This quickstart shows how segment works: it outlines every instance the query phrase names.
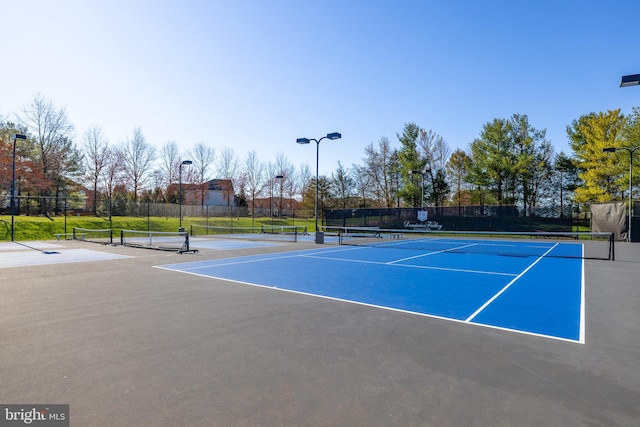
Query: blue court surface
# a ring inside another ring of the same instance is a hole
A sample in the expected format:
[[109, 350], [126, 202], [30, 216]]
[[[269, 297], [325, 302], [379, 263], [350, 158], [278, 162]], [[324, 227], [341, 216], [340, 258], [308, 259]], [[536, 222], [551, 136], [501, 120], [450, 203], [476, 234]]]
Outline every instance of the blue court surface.
[[[371, 247], [331, 246], [310, 250], [164, 265], [159, 268], [223, 280], [245, 285], [253, 285], [444, 319], [580, 343], [584, 343], [584, 264], [580, 257], [581, 245], [573, 243], [562, 247], [551, 244], [538, 244], [539, 254], [509, 256], [481, 253], [454, 253], [448, 250], [440, 251]], [[546, 256], [551, 250], [565, 254], [574, 252], [578, 258], [552, 257]]]

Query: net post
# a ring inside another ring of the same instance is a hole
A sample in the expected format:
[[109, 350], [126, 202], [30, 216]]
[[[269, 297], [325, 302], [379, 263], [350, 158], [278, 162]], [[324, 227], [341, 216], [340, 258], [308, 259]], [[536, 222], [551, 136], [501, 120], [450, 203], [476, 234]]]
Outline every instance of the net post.
[[76, 227], [73, 227], [72, 230], [72, 236], [73, 240], [76, 240]]
[[189, 252], [190, 248], [189, 247], [189, 235], [187, 232], [185, 235], [185, 240], [182, 249], [178, 252], [180, 253]]
[[123, 247], [124, 245], [124, 230], [120, 230], [120, 243]]
[[615, 238], [614, 233], [610, 233], [609, 237], [610, 247], [610, 259], [611, 261], [615, 261]]
[[178, 254], [188, 253], [189, 252], [194, 253], [198, 253], [198, 249], [190, 249], [189, 233], [188, 232], [184, 232], [185, 241], [184, 242], [182, 247], [178, 252]]

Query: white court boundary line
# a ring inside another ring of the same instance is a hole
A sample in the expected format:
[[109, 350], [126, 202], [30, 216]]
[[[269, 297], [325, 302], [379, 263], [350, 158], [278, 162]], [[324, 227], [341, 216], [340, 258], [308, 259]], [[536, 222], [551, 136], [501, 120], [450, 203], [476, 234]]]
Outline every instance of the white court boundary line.
[[[544, 258], [561, 243], [556, 243], [518, 274], [510, 273], [490, 272], [439, 267], [422, 266], [407, 264], [396, 264], [402, 261], [422, 257], [416, 256], [388, 262], [382, 262], [336, 258], [320, 256], [324, 254], [354, 250], [366, 249], [368, 247], [352, 247], [337, 249], [321, 249], [305, 250], [280, 254], [266, 258], [258, 258], [262, 255], [254, 255], [248, 256], [256, 259], [245, 259], [237, 262], [217, 263], [213, 260], [212, 264], [200, 265], [196, 267], [180, 269], [160, 266], [153, 266], [156, 268], [173, 271], [230, 282], [305, 295], [394, 311], [461, 323], [545, 338], [574, 343], [585, 344], [585, 273], [584, 246], [582, 246], [581, 279], [580, 327], [578, 340], [565, 338], [474, 322], [474, 318]], [[481, 274], [510, 276], [514, 278], [470, 316], [464, 320], [457, 319], [389, 307], [298, 291], [272, 286], [264, 285], [205, 274], [197, 273], [192, 270], [221, 266], [226, 266], [291, 258], [295, 257], [321, 259], [344, 262], [360, 263], [435, 270]], [[436, 253], [448, 252], [444, 250]], [[433, 253], [422, 255], [427, 256]]]
[[538, 337], [571, 343], [584, 343], [576, 340], [537, 333], [479, 323], [468, 322], [464, 320], [400, 309], [334, 297], [310, 293], [272, 286], [265, 285], [221, 277], [190, 271], [182, 270], [160, 266], [154, 266], [154, 268], [181, 273], [238, 284], [256, 287], [318, 298], [333, 301], [343, 302], [362, 306], [418, 316], [480, 327]]
[[397, 264], [397, 262], [413, 259], [419, 257], [410, 257], [405, 259], [388, 262], [384, 262], [363, 260], [356, 260], [336, 258], [311, 255], [300, 255], [300, 257], [317, 259], [353, 263], [358, 263], [378, 265], [384, 265], [396, 267], [415, 268], [419, 269], [458, 272], [489, 275], [496, 275], [513, 277], [517, 275], [514, 273], [507, 273], [490, 271], [474, 270], [453, 268], [429, 266], [425, 266], [410, 264]]

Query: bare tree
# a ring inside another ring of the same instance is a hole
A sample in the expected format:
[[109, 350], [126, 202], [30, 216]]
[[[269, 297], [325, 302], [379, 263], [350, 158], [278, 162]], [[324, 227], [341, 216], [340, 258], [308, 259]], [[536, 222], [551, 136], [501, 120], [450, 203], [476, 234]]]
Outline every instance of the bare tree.
[[140, 128], [134, 129], [132, 140], [128, 140], [123, 149], [124, 157], [123, 161], [124, 171], [132, 187], [133, 201], [137, 203], [139, 190], [142, 189], [153, 172], [153, 163], [155, 159], [155, 148], [146, 142], [146, 140]]
[[233, 149], [228, 147], [222, 149], [217, 161], [218, 177], [220, 178], [233, 180], [236, 175], [237, 175], [239, 167], [239, 162], [237, 158]]
[[454, 197], [459, 210], [462, 205], [462, 198], [463, 192], [468, 190], [466, 183], [466, 177], [471, 159], [466, 152], [460, 149], [456, 149], [451, 155], [446, 168], [449, 181], [454, 184], [455, 192]]
[[269, 216], [273, 218], [273, 213], [274, 205], [273, 201], [274, 195], [274, 188], [276, 184], [275, 176], [277, 175], [276, 169], [276, 164], [270, 161], [265, 164], [265, 186], [263, 190], [269, 194], [265, 195], [269, 198]]
[[375, 197], [378, 199], [378, 206], [393, 207], [394, 201], [395, 190], [397, 190], [397, 185], [394, 186], [394, 174], [395, 164], [394, 159], [396, 150], [392, 149], [388, 138], [382, 137], [378, 143], [377, 150], [371, 142], [365, 149], [365, 167], [367, 168]]
[[344, 168], [340, 161], [338, 161], [338, 167], [335, 173], [332, 173], [330, 184], [333, 192], [337, 198], [341, 208], [345, 209], [350, 206], [354, 195], [354, 180], [351, 171]]
[[438, 206], [443, 206], [449, 192], [449, 186], [446, 180], [446, 172], [447, 162], [450, 156], [450, 149], [447, 144], [441, 136], [431, 130], [427, 131], [421, 129], [418, 140], [419, 153], [424, 163], [424, 171], [422, 179], [426, 178], [429, 183], [430, 193], [429, 199]]
[[206, 192], [208, 187], [208, 181], [210, 181], [212, 177], [212, 171], [216, 156], [215, 149], [206, 145], [202, 142], [198, 142], [189, 153], [189, 156], [193, 162], [193, 169], [194, 177], [199, 188], [201, 205], [204, 205]]
[[283, 152], [277, 152], [274, 167], [274, 178], [276, 178], [276, 190], [275, 194], [279, 195], [277, 205], [279, 214], [281, 216], [284, 208], [283, 203], [283, 196], [289, 195], [293, 193], [295, 174], [295, 168], [291, 163]]
[[101, 182], [100, 189], [108, 196], [108, 205], [107, 207], [110, 219], [112, 212], [112, 204], [116, 187], [122, 183], [124, 177], [123, 160], [125, 156], [122, 150], [117, 147], [109, 147], [107, 150], [106, 161], [101, 176]]
[[417, 141], [419, 149], [419, 153], [426, 166], [434, 171], [447, 168], [445, 167], [450, 155], [450, 149], [447, 144], [441, 136], [431, 130], [421, 130]]
[[353, 164], [352, 169], [353, 173], [352, 174], [354, 187], [360, 201], [359, 203], [359, 207], [367, 207], [367, 200], [371, 193], [371, 185], [370, 176], [365, 166]]
[[299, 169], [296, 175], [297, 179], [297, 194], [301, 200], [308, 190], [311, 185], [311, 181], [314, 177], [308, 164], [303, 164]]
[[165, 201], [168, 202], [169, 194], [169, 186], [178, 180], [179, 170], [181, 161], [177, 144], [174, 140], [167, 142], [162, 146], [160, 164], [159, 174], [163, 179], [163, 183], [166, 189], [166, 194]]
[[98, 206], [98, 189], [103, 171], [107, 165], [109, 154], [108, 142], [104, 136], [100, 127], [93, 126], [85, 132], [83, 141], [84, 155], [84, 164], [87, 181], [91, 184], [93, 193], [91, 207], [93, 214], [96, 215]]
[[[38, 167], [43, 178], [40, 190], [41, 196], [57, 195], [60, 189], [64, 187], [67, 179], [80, 174], [82, 166], [82, 155], [72, 142], [73, 126], [69, 120], [65, 108], [56, 108], [51, 101], [38, 94], [33, 99], [30, 105], [26, 106], [20, 119], [34, 137], [37, 148], [34, 165]], [[47, 198], [42, 198], [41, 210], [44, 215], [48, 215], [48, 205]]]
[[[232, 148], [226, 147], [221, 150], [221, 152], [217, 164], [218, 174], [218, 178], [230, 180], [232, 184], [235, 190], [239, 185], [240, 174], [238, 173], [240, 168], [239, 162]], [[231, 200], [232, 194], [228, 194], [228, 200]]]
[[264, 187], [264, 164], [260, 162], [255, 151], [248, 152], [248, 154], [243, 164], [243, 174], [245, 187], [250, 197], [252, 218], [255, 218], [255, 199], [261, 192]]

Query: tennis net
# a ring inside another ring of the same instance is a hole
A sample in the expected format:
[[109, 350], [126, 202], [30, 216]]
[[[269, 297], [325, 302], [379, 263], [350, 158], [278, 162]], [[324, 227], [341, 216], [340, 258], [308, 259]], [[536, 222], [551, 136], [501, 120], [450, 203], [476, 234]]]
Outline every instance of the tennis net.
[[368, 227], [359, 227], [351, 228], [337, 227], [330, 230], [339, 234], [339, 244], [344, 245], [387, 248], [408, 249], [430, 253], [471, 253], [523, 257], [547, 257], [615, 260], [613, 233], [585, 232], [459, 232], [447, 231], [428, 231], [408, 229], [397, 230]]
[[284, 225], [262, 225], [261, 227], [262, 233], [273, 234], [285, 234], [308, 235], [307, 226]]
[[98, 243], [105, 244], [113, 244], [113, 229], [89, 229], [85, 228], [73, 227], [73, 239], [78, 240]]
[[175, 251], [179, 253], [191, 252], [189, 245], [189, 232], [174, 232], [146, 231], [132, 230], [121, 230], [120, 235], [120, 243], [124, 246], [128, 246], [152, 249], [168, 251]]
[[260, 240], [286, 241], [293, 242], [297, 242], [298, 235], [307, 233], [306, 227], [298, 226], [280, 226], [262, 225], [258, 227], [241, 227], [211, 226], [191, 224], [191, 237], [211, 237], [235, 239]]

